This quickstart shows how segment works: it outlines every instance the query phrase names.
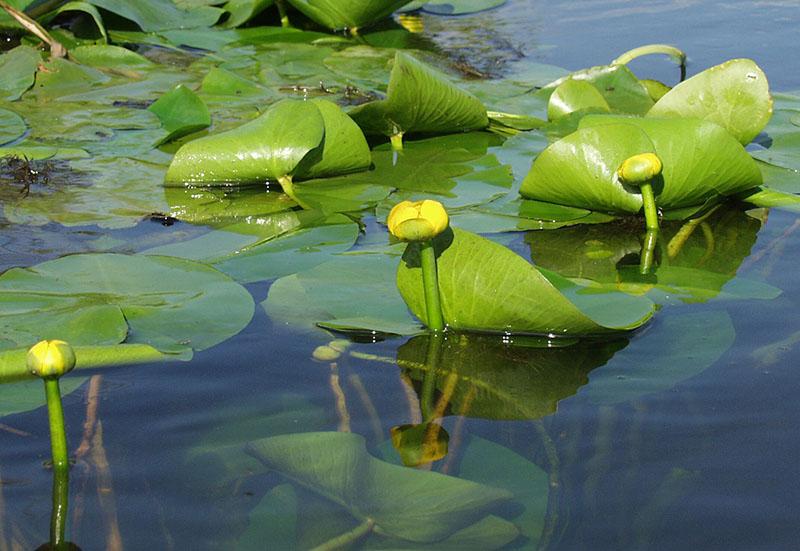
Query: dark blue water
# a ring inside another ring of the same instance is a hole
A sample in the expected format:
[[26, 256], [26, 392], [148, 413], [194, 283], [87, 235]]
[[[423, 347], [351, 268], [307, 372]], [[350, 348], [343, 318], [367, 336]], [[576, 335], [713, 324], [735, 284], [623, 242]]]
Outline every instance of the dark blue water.
[[[482, 440], [512, 451], [550, 475], [541, 500], [548, 506], [541, 540], [516, 539], [508, 548], [587, 549], [796, 549], [800, 536], [800, 478], [796, 465], [800, 452], [800, 388], [798, 323], [800, 232], [795, 214], [771, 211], [736, 274], [783, 290], [778, 299], [715, 299], [706, 303], [666, 305], [648, 329], [628, 339], [605, 365], [599, 360], [574, 376], [570, 392], [554, 394], [558, 409], [538, 420], [492, 420], [449, 411], [442, 424], [451, 435], [450, 458], [434, 463], [433, 469], [465, 477], [470, 456]], [[158, 364], [91, 372], [99, 389], [98, 411], [109, 478], [103, 481], [81, 461], [73, 468], [70, 539], [86, 550], [115, 548], [117, 540], [127, 549], [230, 549], [248, 526], [248, 515], [268, 490], [285, 481], [273, 473], [261, 473], [220, 489], [214, 476], [187, 468], [187, 455], [194, 444], [208, 437], [232, 443], [275, 433], [269, 416], [303, 405], [289, 422], [296, 432], [340, 429], [330, 363], [312, 360], [311, 352], [321, 342], [274, 325], [259, 307], [246, 331], [185, 363]], [[733, 57], [752, 57], [764, 68], [775, 91], [800, 89], [800, 62], [796, 42], [800, 12], [795, 2], [540, 2], [513, 0], [499, 10], [467, 18], [426, 18], [427, 30], [445, 50], [474, 47], [476, 55], [488, 55], [466, 35], [478, 27], [491, 40], [510, 48], [497, 63], [498, 73], [523, 70], [526, 62], [543, 62], [574, 69], [607, 62], [629, 48], [651, 42], [673, 43], [688, 52], [690, 74]], [[0, 429], [0, 536], [34, 546], [46, 541], [50, 508], [50, 477], [42, 465], [49, 455], [45, 409], [1, 419], [12, 431]], [[336, 365], [353, 432], [363, 435], [374, 455], [386, 450], [390, 427], [413, 421], [402, 372], [398, 366], [344, 354]], [[686, 373], [666, 383], [647, 383], [631, 399], [601, 400], [602, 390], [631, 388], [625, 374], [643, 366]], [[720, 325], [686, 322], [684, 315], [713, 320], [730, 319], [731, 343], [710, 356], [701, 338], [676, 351], [659, 335], [715, 337]], [[87, 384], [65, 400], [70, 447], [80, 444], [87, 407]], [[390, 339], [380, 343], [354, 343], [349, 350], [394, 359], [405, 340]], [[301, 510], [300, 524], [308, 526], [340, 522], [319, 504]], [[678, 71], [666, 61], [654, 59], [633, 66], [669, 81]], [[65, 254], [82, 236], [71, 232], [64, 243], [43, 245], [38, 257]], [[29, 264], [20, 236], [3, 254], [17, 254], [16, 265]], [[499, 471], [515, 469], [499, 455], [484, 468]], [[257, 303], [267, 297], [268, 283], [248, 287]], [[257, 545], [242, 543], [242, 548], [285, 548], [267, 537]], [[512, 246], [524, 251], [524, 236], [517, 236]], [[542, 374], [542, 387], [559, 374]], [[362, 396], [370, 397], [375, 414]]]

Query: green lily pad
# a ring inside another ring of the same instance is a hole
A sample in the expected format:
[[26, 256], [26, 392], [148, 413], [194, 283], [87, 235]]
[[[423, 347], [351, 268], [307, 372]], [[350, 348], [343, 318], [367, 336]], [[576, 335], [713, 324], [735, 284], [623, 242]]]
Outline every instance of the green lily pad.
[[[271, 225], [268, 220], [264, 225], [256, 225], [262, 232], [251, 235], [238, 231], [240, 226], [223, 227], [193, 239], [147, 250], [146, 254], [166, 255], [197, 260], [211, 265], [241, 282], [245, 283], [273, 279], [309, 269], [328, 260], [334, 255], [344, 252], [352, 247], [359, 233], [358, 225], [346, 216], [321, 217], [317, 215], [305, 224], [299, 223], [297, 228], [288, 230], [281, 224]], [[281, 219], [297, 218], [297, 213], [276, 214]]]
[[440, 15], [462, 15], [474, 13], [491, 9], [498, 7], [506, 3], [506, 0], [416, 0], [401, 9], [402, 12], [421, 10], [430, 13]]
[[[10, 415], [34, 410], [46, 404], [44, 385], [38, 380], [24, 381], [10, 384], [0, 384], [0, 418]], [[67, 397], [86, 382], [86, 377], [65, 377], [60, 379], [59, 384], [62, 397]]]
[[574, 112], [586, 111], [601, 112], [610, 112], [610, 107], [607, 101], [596, 87], [584, 80], [567, 79], [554, 90], [550, 97], [548, 105], [548, 119], [552, 121]]
[[169, 168], [166, 178], [166, 185], [201, 184], [261, 183], [269, 179], [275, 180], [291, 177], [299, 179], [334, 175], [362, 170], [368, 167], [371, 161], [366, 141], [357, 126], [334, 104], [326, 100], [317, 99], [308, 101], [283, 100], [275, 104], [258, 118], [235, 129], [195, 140], [181, 147]]
[[[565, 336], [588, 335], [630, 330], [645, 324], [655, 311], [652, 303], [617, 294], [581, 295], [577, 289], [555, 279], [553, 283], [531, 264], [507, 248], [465, 231], [455, 229], [442, 233], [433, 240], [438, 259], [439, 286], [444, 322], [455, 330], [498, 331]], [[427, 320], [418, 245], [410, 244], [397, 271], [397, 285], [410, 310], [427, 325]], [[570, 300], [565, 296], [564, 292], [570, 293]]]
[[111, 78], [102, 72], [94, 68], [77, 64], [62, 58], [52, 58], [42, 64], [42, 69], [37, 72], [35, 85], [29, 94], [34, 95], [42, 101], [50, 101], [65, 96], [86, 92], [93, 88], [94, 86], [108, 82]]
[[364, 27], [388, 17], [394, 11], [411, 0], [288, 0], [289, 4], [316, 22], [332, 30], [350, 29], [354, 30]]
[[316, 326], [341, 331], [379, 331], [392, 334], [413, 334], [421, 331], [421, 326], [409, 313], [397, 289], [395, 282], [396, 258], [383, 254], [356, 254], [340, 256], [306, 271], [280, 278], [270, 288], [268, 298], [261, 304], [274, 322], [286, 324], [306, 331]]
[[775, 166], [800, 172], [800, 129], [792, 122], [800, 113], [794, 110], [776, 110], [774, 115], [765, 129], [768, 138], [763, 145], [763, 149], [754, 144], [749, 148], [751, 155], [757, 159]]
[[494, 508], [512, 498], [511, 492], [432, 472], [416, 470], [380, 461], [367, 452], [363, 436], [335, 431], [277, 436], [248, 443], [248, 451], [266, 466], [341, 506], [357, 519], [364, 521], [370, 519], [379, 533], [413, 542], [435, 543], [489, 516]]
[[229, 17], [222, 26], [229, 28], [233, 28], [242, 25], [274, 4], [274, 0], [230, 0], [224, 4], [223, 9], [229, 13]]
[[0, 72], [3, 76], [0, 82], [0, 99], [12, 101], [19, 99], [34, 83], [37, 68], [42, 59], [40, 53], [33, 48], [26, 46], [20, 46], [0, 55]]
[[27, 127], [24, 120], [17, 114], [15, 112], [0, 108], [0, 145], [4, 145], [17, 139], [25, 133]]
[[[42, 23], [47, 24], [58, 15], [68, 12], [81, 12], [86, 14], [91, 17], [97, 27], [98, 31], [102, 37], [104, 42], [108, 43], [108, 35], [103, 21], [102, 16], [97, 8], [88, 2], [80, 1], [68, 1], [54, 10], [42, 16], [39, 20]], [[70, 52], [70, 57], [74, 58], [74, 48], [69, 48]], [[132, 56], [137, 54], [130, 52]]]
[[584, 399], [596, 404], [614, 404], [633, 401], [647, 395], [668, 390], [680, 382], [701, 373], [722, 356], [734, 342], [736, 333], [729, 315], [724, 311], [707, 311], [671, 315], [658, 320], [651, 329], [633, 341], [630, 346], [616, 355], [607, 366], [591, 372], [589, 384], [579, 392], [577, 399]]
[[209, 27], [215, 24], [224, 11], [210, 6], [195, 6], [189, 9], [180, 9], [171, 0], [139, 0], [132, 2], [125, 0], [86, 0], [91, 4], [134, 22], [145, 32], [204, 27]]
[[750, 59], [734, 59], [706, 70], [677, 85], [660, 99], [647, 114], [648, 117], [658, 117], [697, 118], [717, 123], [728, 131], [742, 144], [748, 144], [767, 124], [772, 114], [772, 101], [766, 76], [760, 68]]
[[485, 107], [475, 96], [458, 88], [444, 75], [407, 54], [397, 51], [395, 58], [386, 99], [364, 104], [353, 109], [349, 114], [367, 134], [379, 134], [387, 136], [402, 135], [406, 133], [453, 133], [484, 129], [489, 125]]
[[105, 68], [120, 70], [124, 69], [133, 70], [145, 70], [154, 68], [155, 64], [147, 58], [128, 49], [117, 46], [107, 45], [84, 45], [70, 50], [70, 58], [82, 64], [94, 67]]
[[27, 347], [43, 339], [59, 338], [75, 345], [110, 345], [124, 342], [148, 344], [165, 353], [184, 354], [208, 348], [236, 334], [248, 324], [253, 313], [253, 302], [249, 293], [227, 276], [205, 265], [177, 258], [110, 254], [81, 254], [46, 262], [32, 268], [8, 270], [0, 278], [0, 301], [4, 304], [0, 321], [7, 348]]
[[539, 155], [522, 184], [520, 192], [526, 198], [570, 206], [617, 213], [637, 213], [642, 207], [641, 195], [638, 189], [626, 187], [618, 181], [617, 170], [625, 159], [640, 153], [656, 153], [661, 159], [664, 167], [662, 175], [655, 179], [653, 187], [658, 207], [670, 209], [701, 205], [714, 197], [734, 194], [761, 185], [761, 175], [753, 160], [736, 140], [716, 124], [689, 119], [650, 119], [588, 116], [583, 119], [579, 130], [554, 143]]
[[[559, 401], [576, 393], [578, 389], [588, 383], [588, 372], [607, 363], [615, 353], [628, 343], [624, 340], [597, 342], [583, 342], [564, 347], [534, 348], [526, 346], [525, 342], [508, 344], [495, 335], [455, 334], [439, 340], [429, 334], [414, 337], [400, 347], [397, 353], [398, 363], [412, 379], [432, 384], [442, 393], [452, 394], [445, 414], [489, 419], [518, 420], [535, 420], [555, 413]], [[431, 345], [438, 346], [435, 365], [429, 365]]]
[[168, 142], [208, 127], [211, 123], [211, 117], [207, 107], [201, 98], [190, 89], [181, 84], [160, 98], [148, 108], [152, 112], [158, 116], [167, 135], [156, 142], [155, 146]]

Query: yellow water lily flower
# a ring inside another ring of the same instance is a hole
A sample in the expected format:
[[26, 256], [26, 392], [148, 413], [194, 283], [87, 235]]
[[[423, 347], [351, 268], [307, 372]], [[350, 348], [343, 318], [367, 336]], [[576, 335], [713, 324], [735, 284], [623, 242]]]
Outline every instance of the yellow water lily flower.
[[72, 370], [75, 366], [76, 360], [74, 352], [72, 348], [67, 342], [59, 340], [43, 340], [38, 343], [29, 349], [27, 356], [27, 366], [30, 373], [41, 378], [57, 378]]
[[621, 182], [625, 184], [640, 186], [643, 182], [648, 182], [661, 173], [663, 168], [662, 162], [658, 156], [653, 153], [643, 153], [631, 157], [625, 160], [620, 166], [618, 170], [618, 176]]
[[446, 211], [441, 203], [434, 200], [428, 199], [416, 202], [404, 201], [394, 206], [387, 219], [387, 223], [390, 233], [400, 240], [405, 241], [427, 241], [443, 232], [449, 226], [449, 218]]

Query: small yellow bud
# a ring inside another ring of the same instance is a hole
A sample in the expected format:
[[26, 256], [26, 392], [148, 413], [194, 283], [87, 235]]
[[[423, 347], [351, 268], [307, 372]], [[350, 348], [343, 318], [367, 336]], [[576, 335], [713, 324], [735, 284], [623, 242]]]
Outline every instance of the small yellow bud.
[[29, 349], [27, 356], [27, 366], [30, 373], [41, 378], [57, 378], [69, 372], [74, 368], [76, 361], [75, 355], [73, 349], [67, 342], [59, 340], [43, 340], [38, 343]]
[[658, 156], [652, 153], [643, 153], [631, 157], [625, 160], [619, 168], [617, 173], [620, 181], [624, 184], [637, 186], [650, 181], [662, 172], [662, 163]]
[[449, 226], [449, 218], [446, 211], [440, 202], [427, 199], [419, 202], [404, 201], [396, 205], [391, 211], [387, 219], [387, 223], [390, 233], [402, 241], [426, 241], [442, 233]]

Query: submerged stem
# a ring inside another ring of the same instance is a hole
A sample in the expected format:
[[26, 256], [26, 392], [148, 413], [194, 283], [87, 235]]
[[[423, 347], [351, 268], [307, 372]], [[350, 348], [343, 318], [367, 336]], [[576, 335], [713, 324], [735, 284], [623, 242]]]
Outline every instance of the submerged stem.
[[284, 0], [277, 0], [276, 3], [278, 9], [282, 27], [287, 28], [291, 27], [291, 23], [288, 16], [285, 5]]
[[375, 525], [375, 520], [368, 518], [351, 530], [339, 536], [335, 537], [312, 549], [312, 551], [333, 551], [339, 549], [348, 547], [371, 532]]
[[424, 291], [427, 315], [427, 324], [430, 329], [437, 332], [444, 330], [444, 323], [440, 300], [436, 259], [434, 248], [431, 240], [420, 242], [420, 252]]
[[54, 469], [53, 473], [52, 506], [50, 526], [50, 548], [56, 550], [64, 549], [66, 525], [68, 513], [69, 474], [67, 469]]

